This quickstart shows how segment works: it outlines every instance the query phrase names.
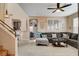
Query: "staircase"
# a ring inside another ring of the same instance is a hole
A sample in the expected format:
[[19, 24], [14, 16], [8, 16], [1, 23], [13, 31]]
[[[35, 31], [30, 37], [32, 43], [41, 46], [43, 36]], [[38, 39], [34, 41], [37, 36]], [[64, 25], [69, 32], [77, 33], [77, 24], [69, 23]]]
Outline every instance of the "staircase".
[[7, 56], [8, 54], [8, 50], [4, 49], [2, 45], [0, 47], [0, 56]]
[[15, 35], [15, 31], [8, 25], [4, 22], [5, 21], [0, 20], [0, 56], [14, 56], [15, 54], [15, 42], [16, 40]]

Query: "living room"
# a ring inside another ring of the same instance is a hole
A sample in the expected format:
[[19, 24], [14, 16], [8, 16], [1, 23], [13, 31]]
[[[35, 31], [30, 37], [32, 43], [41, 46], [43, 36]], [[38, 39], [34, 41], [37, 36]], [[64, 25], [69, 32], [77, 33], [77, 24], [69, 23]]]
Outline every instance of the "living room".
[[[38, 3], [33, 4], [31, 3], [25, 3], [27, 4], [22, 3], [24, 4], [19, 4], [22, 9], [26, 12], [29, 17], [29, 26], [28, 24], [29, 30], [29, 39], [25, 40], [21, 39], [20, 41], [19, 39], [19, 46], [18, 50], [19, 48], [18, 54], [21, 55], [26, 55], [30, 56], [31, 54], [31, 56], [36, 55], [41, 56], [45, 55], [44, 56], [48, 55], [52, 56], [57, 55], [71, 55], [69, 56], [75, 55], [79, 55], [77, 54], [78, 50], [77, 44], [78, 42], [77, 43], [78, 37], [78, 14], [77, 16], [78, 12], [78, 8], [77, 4], [73, 3], [75, 4], [57, 3], [40, 3], [42, 4]], [[69, 52], [64, 52], [67, 51]], [[41, 49], [43, 50], [40, 50]], [[53, 52], [55, 53], [52, 53]]]

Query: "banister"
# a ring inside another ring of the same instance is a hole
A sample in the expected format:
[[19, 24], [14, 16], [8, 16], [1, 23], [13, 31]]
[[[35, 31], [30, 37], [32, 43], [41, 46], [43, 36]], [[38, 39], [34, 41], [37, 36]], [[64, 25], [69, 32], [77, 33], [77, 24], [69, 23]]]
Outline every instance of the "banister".
[[[6, 24], [4, 21], [0, 20], [1, 23], [0, 23], [3, 27], [5, 27], [8, 31], [15, 35], [15, 32], [14, 29], [11, 28], [9, 25]], [[8, 26], [6, 27], [6, 26]], [[7, 28], [7, 27], [9, 27]], [[9, 29], [8, 29], [9, 28]]]
[[11, 27], [4, 22], [5, 21], [0, 20], [1, 22], [10, 28], [10, 29], [14, 31]]

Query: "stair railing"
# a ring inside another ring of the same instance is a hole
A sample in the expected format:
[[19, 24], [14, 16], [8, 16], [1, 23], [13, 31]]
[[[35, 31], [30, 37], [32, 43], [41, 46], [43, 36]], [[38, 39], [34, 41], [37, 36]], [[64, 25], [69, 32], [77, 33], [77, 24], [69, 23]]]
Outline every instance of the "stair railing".
[[6, 29], [14, 35], [16, 34], [15, 30], [5, 23], [4, 21], [0, 20], [0, 24]]

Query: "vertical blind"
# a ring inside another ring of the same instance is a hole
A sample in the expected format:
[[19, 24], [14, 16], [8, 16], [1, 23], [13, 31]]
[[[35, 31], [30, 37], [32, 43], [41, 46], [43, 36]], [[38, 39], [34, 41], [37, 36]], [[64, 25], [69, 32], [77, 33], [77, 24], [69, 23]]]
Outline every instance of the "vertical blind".
[[51, 32], [64, 32], [66, 27], [65, 24], [66, 26], [65, 20], [54, 20], [50, 19], [52, 20], [48, 20], [48, 31]]

